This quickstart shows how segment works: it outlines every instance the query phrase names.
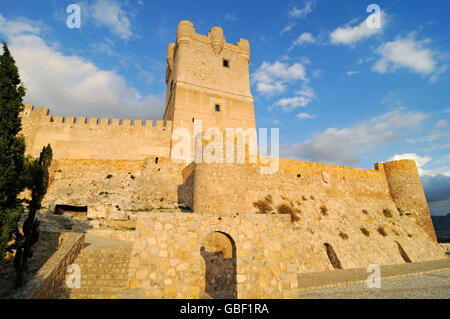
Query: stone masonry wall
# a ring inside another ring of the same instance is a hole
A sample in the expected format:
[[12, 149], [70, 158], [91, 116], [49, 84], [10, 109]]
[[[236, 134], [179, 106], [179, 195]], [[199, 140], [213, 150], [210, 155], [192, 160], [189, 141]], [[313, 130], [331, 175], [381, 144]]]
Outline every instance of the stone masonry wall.
[[403, 211], [410, 213], [419, 225], [427, 232], [431, 239], [437, 242], [437, 239], [435, 231], [431, 218], [427, 202], [415, 162], [411, 160], [402, 160], [378, 164], [377, 166], [380, 170], [384, 170], [389, 186], [392, 197], [397, 206]]
[[[362, 210], [351, 215], [332, 208], [326, 217], [311, 208], [315, 205], [307, 202], [314, 201], [309, 198], [305, 202], [299, 222], [292, 223], [288, 215], [268, 214], [220, 214], [212, 215], [192, 213], [169, 213], [143, 212], [139, 213], [129, 272], [128, 288], [142, 288], [144, 298], [210, 298], [205, 289], [206, 266], [201, 254], [201, 249], [206, 237], [213, 232], [224, 232], [233, 239], [236, 248], [237, 298], [295, 298], [298, 285], [297, 273], [332, 270], [333, 267], [326, 253], [325, 243], [330, 244], [336, 253], [344, 269], [357, 268], [365, 268], [371, 264], [400, 264], [405, 262], [401, 256], [397, 243], [399, 243], [413, 262], [445, 258], [445, 254], [439, 246], [428, 238], [427, 234], [414, 222], [405, 216], [394, 215], [390, 218], [377, 211], [370, 208], [366, 215]], [[385, 229], [386, 235], [380, 234], [377, 230], [380, 226]], [[366, 228], [369, 233], [368, 237], [363, 234], [359, 228]]]
[[61, 236], [61, 243], [59, 248], [52, 256], [42, 267], [36, 274], [25, 286], [21, 291], [16, 294], [15, 298], [20, 299], [52, 299], [56, 290], [62, 285], [66, 275], [67, 267], [72, 264], [82, 248], [84, 243], [84, 234], [68, 233], [63, 233]]
[[89, 159], [142, 160], [149, 156], [170, 156], [170, 140], [172, 128], [172, 122], [156, 121], [156, 126], [153, 126], [153, 121], [146, 121], [144, 126], [142, 120], [134, 120], [134, 124], [129, 118], [124, 120], [116, 119], [104, 119], [90, 118], [88, 124], [86, 118], [80, 117], [75, 121], [75, 117], [50, 116], [48, 109], [26, 105], [21, 115], [22, 121], [22, 132], [26, 138], [26, 153], [38, 158], [43, 147], [50, 143], [52, 147], [54, 159]]

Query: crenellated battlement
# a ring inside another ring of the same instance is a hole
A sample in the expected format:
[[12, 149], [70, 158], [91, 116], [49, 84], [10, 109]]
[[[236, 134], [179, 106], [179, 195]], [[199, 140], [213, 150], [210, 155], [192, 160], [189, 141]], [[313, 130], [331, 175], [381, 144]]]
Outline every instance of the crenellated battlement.
[[23, 117], [39, 117], [41, 123], [46, 123], [63, 124], [85, 126], [112, 126], [117, 127], [124, 126], [122, 127], [132, 126], [138, 128], [150, 128], [154, 127], [163, 128], [172, 128], [172, 121], [156, 120], [131, 119], [103, 118], [99, 118], [93, 117], [89, 118], [85, 117], [61, 116], [54, 116], [50, 115], [50, 110], [39, 106], [35, 106], [31, 104], [24, 105]]
[[49, 109], [27, 104], [21, 113], [22, 123], [22, 133], [25, 137], [27, 154], [37, 157], [43, 147], [49, 143], [53, 146], [55, 159], [105, 159], [128, 160], [140, 160], [152, 156], [170, 156], [170, 139], [173, 125], [172, 121], [154, 120], [108, 118], [61, 116], [52, 116]]

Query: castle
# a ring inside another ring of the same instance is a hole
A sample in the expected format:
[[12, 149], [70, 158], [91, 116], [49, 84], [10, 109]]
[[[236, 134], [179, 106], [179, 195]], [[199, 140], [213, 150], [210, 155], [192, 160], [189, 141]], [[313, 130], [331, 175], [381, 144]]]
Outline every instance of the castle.
[[[51, 144], [54, 154], [48, 192], [43, 202], [44, 211], [53, 212], [61, 206], [86, 209], [89, 219], [112, 222], [131, 221], [135, 226], [130, 236], [132, 247], [127, 274], [127, 289], [142, 289], [144, 298], [168, 298], [236, 297], [243, 298], [296, 298], [299, 273], [338, 269], [364, 268], [371, 264], [386, 265], [446, 258], [445, 253], [439, 248], [415, 162], [406, 160], [375, 164], [375, 169], [364, 169], [277, 158], [277, 170], [268, 174], [263, 174], [264, 156], [250, 162], [250, 142], [246, 141], [246, 162], [227, 162], [193, 161], [197, 139], [196, 123], [202, 122], [200, 133], [213, 129], [223, 132], [230, 128], [256, 133], [255, 116], [249, 78], [250, 45], [247, 40], [241, 39], [234, 45], [226, 42], [221, 27], [213, 27], [207, 36], [197, 34], [191, 21], [180, 21], [175, 42], [168, 45], [166, 74], [167, 94], [163, 120], [149, 121], [52, 116], [48, 109], [26, 105], [22, 114], [22, 132], [25, 136], [27, 153], [36, 157], [44, 145]], [[191, 142], [182, 162], [173, 156], [175, 145], [173, 134], [181, 128], [190, 133]], [[280, 206], [286, 207], [298, 217], [294, 221], [289, 214], [276, 213]], [[201, 136], [201, 145], [212, 143], [210, 139]], [[257, 209], [257, 203], [264, 203], [266, 210]]]

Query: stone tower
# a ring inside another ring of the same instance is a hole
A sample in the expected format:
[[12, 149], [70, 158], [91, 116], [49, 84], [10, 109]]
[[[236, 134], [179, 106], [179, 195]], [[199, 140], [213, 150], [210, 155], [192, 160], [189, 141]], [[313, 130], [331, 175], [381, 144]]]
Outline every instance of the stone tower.
[[166, 80], [167, 88], [164, 121], [174, 121], [174, 128], [181, 127], [191, 128], [194, 120], [201, 120], [203, 130], [210, 128], [240, 128], [244, 129], [255, 128], [255, 117], [252, 95], [250, 91], [249, 70], [250, 53], [249, 42], [245, 39], [240, 39], [236, 45], [230, 44], [225, 41], [222, 28], [218, 27], [213, 27], [207, 36], [197, 34], [191, 21], [183, 20], [178, 25], [176, 43], [168, 44]]

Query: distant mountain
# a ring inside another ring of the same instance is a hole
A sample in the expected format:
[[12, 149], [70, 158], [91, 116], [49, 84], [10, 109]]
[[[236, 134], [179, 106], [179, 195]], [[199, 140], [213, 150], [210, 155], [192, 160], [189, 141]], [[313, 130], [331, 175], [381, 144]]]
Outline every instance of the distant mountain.
[[431, 216], [433, 223], [438, 239], [439, 242], [450, 242], [450, 213], [445, 216]]

